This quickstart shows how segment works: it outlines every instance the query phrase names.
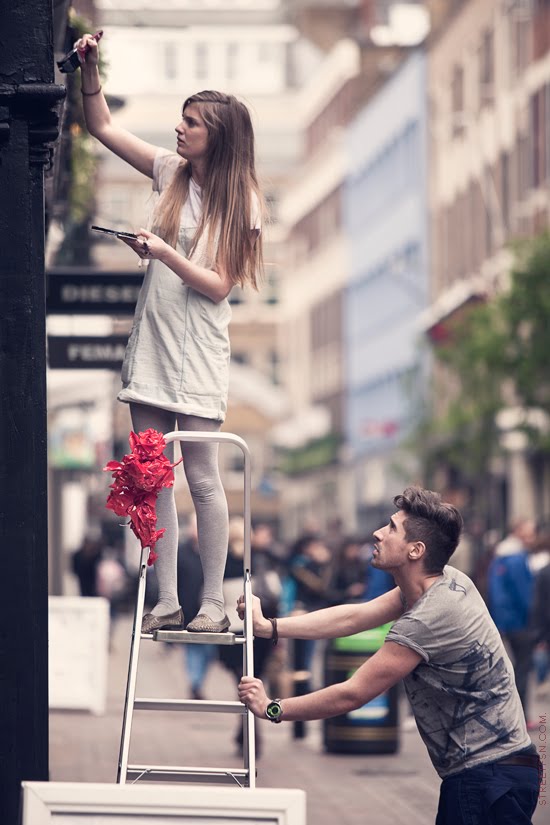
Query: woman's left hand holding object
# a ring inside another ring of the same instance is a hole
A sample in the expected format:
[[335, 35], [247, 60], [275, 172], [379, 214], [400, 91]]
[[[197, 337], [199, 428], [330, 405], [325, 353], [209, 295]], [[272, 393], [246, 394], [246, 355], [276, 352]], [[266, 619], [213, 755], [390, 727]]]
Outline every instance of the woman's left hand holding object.
[[162, 259], [163, 255], [171, 248], [162, 238], [142, 228], [140, 229], [136, 240], [120, 237], [127, 245], [137, 253], [140, 258], [148, 260], [155, 259]]

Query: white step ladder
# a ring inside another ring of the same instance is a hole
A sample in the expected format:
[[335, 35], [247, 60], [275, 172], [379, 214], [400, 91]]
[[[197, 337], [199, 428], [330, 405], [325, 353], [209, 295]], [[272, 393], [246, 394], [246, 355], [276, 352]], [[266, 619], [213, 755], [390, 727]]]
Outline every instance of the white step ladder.
[[[141, 634], [141, 624], [145, 598], [145, 583], [149, 548], [142, 548], [137, 595], [134, 618], [118, 768], [117, 783], [124, 784], [129, 781], [182, 782], [228, 784], [254, 789], [256, 776], [255, 755], [254, 716], [240, 701], [220, 701], [173, 699], [135, 698], [140, 646], [141, 640], [186, 644], [243, 645], [243, 675], [253, 675], [253, 643], [251, 569], [251, 503], [250, 499], [251, 481], [250, 454], [246, 442], [236, 434], [176, 431], [165, 435], [166, 442], [209, 442], [233, 444], [241, 449], [244, 457], [243, 500], [244, 527], [243, 588], [245, 603], [243, 636], [231, 632], [217, 633], [196, 633], [183, 630], [157, 630], [150, 634]], [[137, 764], [128, 764], [132, 723], [134, 710], [164, 710], [192, 712], [208, 712], [237, 714], [245, 717], [242, 768], [211, 768], [192, 766], [185, 767]]]

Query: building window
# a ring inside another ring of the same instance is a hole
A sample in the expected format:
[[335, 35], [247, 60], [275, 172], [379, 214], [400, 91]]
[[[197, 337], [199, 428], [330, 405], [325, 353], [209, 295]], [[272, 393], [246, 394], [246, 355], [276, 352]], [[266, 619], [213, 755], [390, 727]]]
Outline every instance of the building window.
[[533, 186], [537, 189], [548, 179], [549, 151], [548, 143], [550, 134], [549, 125], [550, 116], [548, 109], [550, 103], [549, 84], [532, 95], [530, 103], [531, 113], [531, 134], [533, 145], [532, 151], [533, 177]]
[[452, 73], [451, 86], [451, 102], [452, 124], [452, 138], [460, 137], [464, 131], [464, 69], [460, 66], [455, 66]]
[[530, 53], [531, 25], [531, 10], [529, 0], [516, 0], [511, 11], [512, 27], [511, 26], [512, 38], [512, 51], [516, 76], [524, 70], [528, 65]]
[[269, 353], [269, 372], [271, 380], [274, 385], [278, 385], [280, 382], [280, 371], [279, 356], [277, 350], [271, 350]]
[[237, 43], [228, 43], [226, 47], [226, 74], [228, 80], [234, 80], [237, 74], [237, 65], [239, 48]]
[[197, 43], [195, 46], [195, 73], [197, 80], [202, 80], [207, 78], [208, 74], [208, 46], [204, 43]]
[[271, 62], [277, 58], [278, 53], [277, 48], [277, 44], [273, 43], [268, 43], [264, 42], [258, 44], [258, 49], [257, 53], [259, 62], [262, 63]]
[[235, 285], [232, 289], [228, 297], [229, 303], [233, 305], [241, 304], [245, 302], [245, 298], [243, 289], [239, 286]]
[[532, 142], [532, 163], [531, 184], [536, 189], [540, 184], [542, 179], [541, 170], [541, 122], [539, 108], [539, 93], [535, 93], [530, 100], [530, 113], [531, 127], [530, 134]]
[[501, 181], [501, 202], [500, 204], [503, 229], [506, 236], [509, 228], [509, 211], [510, 191], [509, 193], [510, 184], [509, 155], [504, 152], [501, 156], [500, 166], [501, 165], [500, 175]]
[[530, 143], [530, 139], [528, 134], [519, 134], [517, 141], [518, 158], [517, 173], [517, 189], [520, 202], [526, 198], [531, 183], [532, 175], [532, 170], [530, 167], [530, 155], [529, 151]]
[[486, 105], [492, 105], [494, 98], [494, 35], [492, 31], [488, 30], [483, 33], [481, 46], [479, 54], [479, 100], [480, 108]]
[[274, 192], [266, 191], [264, 193], [264, 198], [266, 210], [266, 214], [265, 218], [267, 223], [271, 224], [277, 222], [277, 218], [278, 202], [277, 196]]
[[279, 270], [275, 263], [266, 267], [265, 281], [262, 293], [264, 302], [268, 304], [276, 304], [279, 300], [279, 290], [278, 286], [280, 278]]
[[493, 190], [493, 182], [490, 168], [488, 166], [484, 171], [483, 175], [484, 179], [484, 196], [485, 218], [485, 255], [488, 259], [492, 253], [494, 240], [493, 233]]
[[167, 80], [173, 80], [177, 78], [177, 48], [175, 43], [171, 42], [165, 44], [164, 51], [164, 73]]
[[533, 56], [534, 60], [544, 59], [550, 49], [550, 4], [549, 0], [534, 0], [533, 17]]

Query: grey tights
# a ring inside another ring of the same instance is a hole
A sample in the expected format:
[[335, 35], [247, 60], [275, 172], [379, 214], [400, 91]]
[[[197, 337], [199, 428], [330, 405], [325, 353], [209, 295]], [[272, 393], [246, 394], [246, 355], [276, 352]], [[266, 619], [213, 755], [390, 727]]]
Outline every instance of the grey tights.
[[[200, 612], [206, 614], [214, 621], [220, 621], [224, 615], [222, 584], [228, 545], [228, 511], [226, 497], [220, 480], [218, 464], [218, 444], [180, 442], [184, 458], [183, 465], [196, 513], [199, 550], [204, 580], [203, 598]], [[159, 589], [158, 601], [152, 612], [156, 615], [165, 615], [178, 610], [177, 578], [178, 522], [173, 488], [162, 489], [157, 501], [157, 529], [166, 528], [166, 532], [156, 545], [158, 556], [155, 566]], [[217, 432], [220, 428], [220, 421], [176, 413], [146, 405], [130, 403], [133, 430], [139, 432], [152, 428], [163, 433], [179, 430]], [[170, 460], [174, 461], [174, 442], [167, 445], [166, 454]]]

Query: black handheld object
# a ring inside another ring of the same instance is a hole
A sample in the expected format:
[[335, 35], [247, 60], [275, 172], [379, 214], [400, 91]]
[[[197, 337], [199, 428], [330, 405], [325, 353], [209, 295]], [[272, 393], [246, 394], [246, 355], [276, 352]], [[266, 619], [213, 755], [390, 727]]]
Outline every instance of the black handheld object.
[[131, 239], [132, 240], [137, 240], [139, 236], [134, 233], [113, 229], [92, 225], [91, 228], [92, 230], [115, 236], [115, 237]]
[[[80, 65], [80, 62], [77, 49], [73, 48], [66, 56], [57, 62], [57, 65], [61, 73], [74, 73]], [[98, 43], [103, 34], [102, 29], [93, 36]]]

